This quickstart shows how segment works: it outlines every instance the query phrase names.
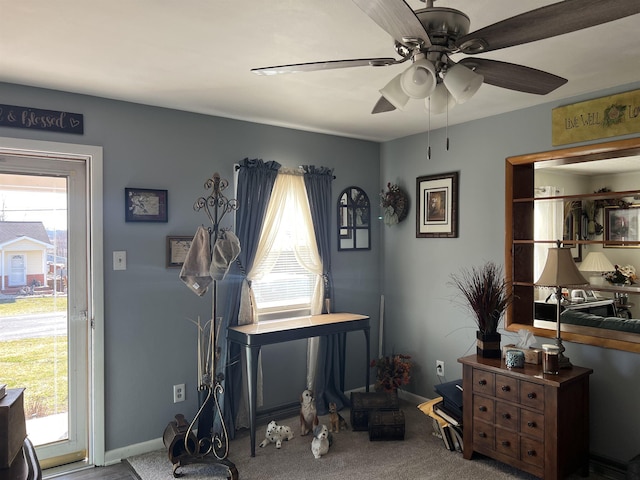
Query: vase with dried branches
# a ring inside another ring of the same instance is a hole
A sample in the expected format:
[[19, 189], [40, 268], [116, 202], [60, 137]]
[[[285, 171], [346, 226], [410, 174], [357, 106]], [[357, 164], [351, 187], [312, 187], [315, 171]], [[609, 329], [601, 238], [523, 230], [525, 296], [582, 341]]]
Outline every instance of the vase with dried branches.
[[484, 357], [498, 358], [501, 356], [500, 343], [501, 337], [498, 328], [506, 310], [512, 301], [512, 290], [505, 277], [502, 267], [492, 262], [488, 262], [481, 266], [475, 266], [468, 269], [464, 269], [458, 274], [451, 274], [452, 283], [460, 292], [465, 301], [465, 305], [471, 312], [478, 327], [477, 338], [477, 354]]

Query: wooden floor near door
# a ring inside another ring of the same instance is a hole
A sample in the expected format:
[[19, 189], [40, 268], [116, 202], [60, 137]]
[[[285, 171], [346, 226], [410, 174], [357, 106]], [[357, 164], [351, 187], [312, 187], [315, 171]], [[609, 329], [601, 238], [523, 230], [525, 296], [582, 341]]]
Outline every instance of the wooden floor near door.
[[[139, 478], [131, 467], [127, 462], [122, 462], [111, 466], [89, 468], [56, 476], [50, 478], [57, 480], [139, 480]], [[47, 479], [47, 473], [46, 470], [43, 474], [43, 478]]]

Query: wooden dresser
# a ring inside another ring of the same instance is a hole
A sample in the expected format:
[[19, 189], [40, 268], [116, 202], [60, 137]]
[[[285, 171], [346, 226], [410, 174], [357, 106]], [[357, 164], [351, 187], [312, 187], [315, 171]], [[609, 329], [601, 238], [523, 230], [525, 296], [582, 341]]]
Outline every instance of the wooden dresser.
[[594, 370], [576, 366], [570, 369], [562, 369], [559, 375], [542, 374], [542, 365], [525, 364], [524, 368], [506, 369], [503, 359], [489, 359], [472, 355], [458, 360], [463, 366], [463, 428], [464, 458], [471, 459], [475, 451], [547, 480], [561, 479], [579, 469], [585, 476], [588, 472], [589, 442], [589, 376]]

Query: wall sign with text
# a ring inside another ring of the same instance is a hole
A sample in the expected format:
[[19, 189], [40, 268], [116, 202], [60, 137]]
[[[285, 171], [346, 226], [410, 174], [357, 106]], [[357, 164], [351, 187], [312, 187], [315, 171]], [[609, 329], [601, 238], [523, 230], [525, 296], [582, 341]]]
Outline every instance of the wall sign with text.
[[640, 132], [640, 89], [556, 108], [552, 112], [552, 142], [554, 146]]
[[41, 109], [26, 107], [0, 104], [0, 126], [43, 130], [77, 134], [83, 134], [83, 114]]

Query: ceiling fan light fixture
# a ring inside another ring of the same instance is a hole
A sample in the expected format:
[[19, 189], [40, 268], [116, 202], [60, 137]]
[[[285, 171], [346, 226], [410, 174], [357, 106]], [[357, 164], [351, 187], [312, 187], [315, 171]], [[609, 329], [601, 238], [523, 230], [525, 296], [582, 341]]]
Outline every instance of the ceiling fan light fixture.
[[402, 89], [407, 96], [416, 99], [422, 99], [431, 95], [436, 85], [436, 72], [435, 67], [432, 62], [423, 57], [417, 60], [400, 75], [400, 84]]
[[443, 83], [439, 83], [432, 94], [425, 101], [425, 106], [431, 113], [436, 114], [445, 113], [449, 109], [453, 108], [456, 104], [456, 100], [449, 92]]
[[383, 89], [379, 90], [380, 94], [396, 108], [396, 109], [403, 110], [408, 101], [410, 97], [406, 95], [401, 86], [401, 79], [402, 73], [395, 76]]
[[483, 76], [460, 64], [457, 64], [448, 70], [444, 77], [443, 83], [455, 99], [457, 104], [461, 104], [467, 101], [475, 94], [482, 84], [484, 80]]

